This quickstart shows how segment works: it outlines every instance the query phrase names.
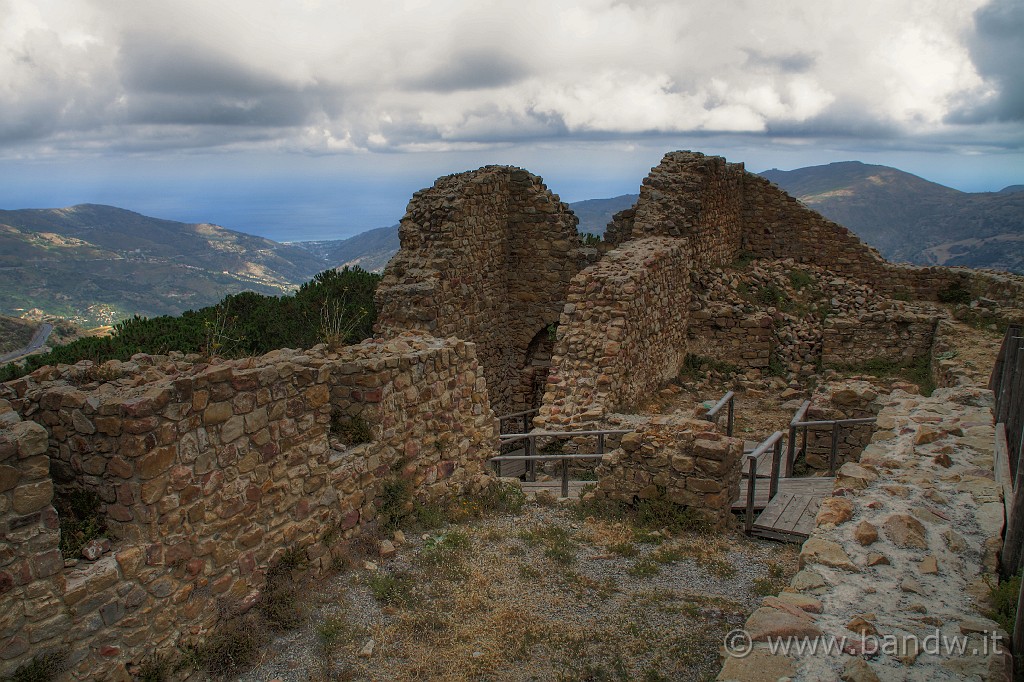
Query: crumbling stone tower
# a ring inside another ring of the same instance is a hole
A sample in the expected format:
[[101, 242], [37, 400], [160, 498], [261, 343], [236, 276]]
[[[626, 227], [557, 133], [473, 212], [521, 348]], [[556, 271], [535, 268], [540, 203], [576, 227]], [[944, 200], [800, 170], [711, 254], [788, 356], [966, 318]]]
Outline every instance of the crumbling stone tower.
[[576, 228], [578, 220], [558, 197], [550, 192], [539, 177], [516, 167], [488, 166], [478, 170], [439, 178], [432, 187], [415, 193], [400, 226], [401, 250], [390, 263], [377, 290], [378, 332], [387, 335], [403, 329], [420, 330], [441, 338], [453, 336], [474, 342], [486, 377], [491, 403], [498, 414], [537, 407], [543, 391], [556, 324], [564, 304], [569, 283], [583, 263], [583, 252]]

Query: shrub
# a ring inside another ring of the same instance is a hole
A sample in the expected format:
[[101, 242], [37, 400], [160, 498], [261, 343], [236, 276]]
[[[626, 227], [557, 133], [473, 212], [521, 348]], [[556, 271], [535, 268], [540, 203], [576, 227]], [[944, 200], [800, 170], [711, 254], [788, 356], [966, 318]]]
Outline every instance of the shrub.
[[1002, 629], [1012, 636], [1016, 617], [1018, 598], [1022, 582], [1022, 575], [1018, 574], [997, 584], [989, 583], [989, 592], [991, 607], [986, 615], [999, 624]]
[[371, 442], [373, 439], [373, 434], [371, 426], [367, 423], [363, 417], [359, 415], [352, 417], [346, 418], [336, 411], [332, 416], [331, 423], [331, 429], [334, 434], [347, 445], [352, 446]]
[[60, 541], [59, 548], [64, 558], [79, 558], [83, 546], [95, 539], [105, 537], [107, 532], [105, 519], [100, 510], [103, 503], [96, 492], [89, 490], [76, 490], [67, 495], [55, 497], [54, 504], [60, 517]]
[[411, 484], [404, 479], [396, 478], [384, 482], [378, 506], [378, 514], [382, 525], [385, 530], [391, 532], [398, 529], [405, 514], [405, 508], [412, 498]]
[[812, 285], [815, 279], [810, 274], [805, 271], [799, 270], [793, 270], [789, 272], [789, 280], [791, 285], [794, 289], [801, 290]]
[[49, 682], [56, 679], [65, 668], [65, 653], [51, 652], [35, 656], [32, 661], [16, 669], [11, 676], [4, 678], [4, 682]]
[[399, 571], [394, 573], [375, 573], [369, 576], [367, 583], [375, 599], [383, 605], [408, 606], [414, 602], [414, 579], [406, 572]]

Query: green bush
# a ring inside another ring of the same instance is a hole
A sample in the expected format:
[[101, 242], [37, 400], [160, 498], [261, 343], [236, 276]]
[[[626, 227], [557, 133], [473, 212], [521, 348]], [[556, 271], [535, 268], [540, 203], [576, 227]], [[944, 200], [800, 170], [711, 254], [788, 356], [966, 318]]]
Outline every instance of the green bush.
[[331, 424], [331, 431], [347, 445], [352, 446], [372, 442], [373, 438], [373, 432], [371, 427], [361, 415], [347, 418], [335, 411], [332, 415]]
[[810, 274], [805, 271], [799, 270], [793, 270], [789, 272], [789, 278], [791, 286], [795, 289], [800, 290], [810, 286], [814, 283], [814, 279]]
[[73, 364], [86, 359], [98, 364], [111, 360], [127, 361], [135, 353], [165, 354], [171, 351], [237, 357], [262, 354], [280, 348], [308, 348], [322, 342], [337, 343], [354, 343], [371, 336], [376, 317], [373, 296], [381, 276], [358, 269], [346, 268], [340, 271], [328, 270], [318, 274], [291, 296], [269, 296], [248, 292], [227, 296], [217, 305], [173, 316], [146, 318], [135, 316], [117, 323], [111, 335], [106, 337], [86, 337], [56, 348], [48, 353], [28, 358], [22, 367], [12, 363], [0, 368], [0, 382], [17, 378], [46, 365]]
[[1022, 582], [1022, 577], [1020, 573], [997, 584], [989, 583], [991, 607], [986, 615], [993, 620], [1012, 637], [1016, 616], [1018, 599]]
[[102, 501], [93, 490], [76, 490], [69, 494], [54, 497], [54, 505], [58, 511], [60, 522], [60, 539], [59, 548], [63, 557], [72, 559], [79, 558], [82, 548], [89, 542], [95, 539], [106, 537], [107, 531], [105, 519], [101, 512]]

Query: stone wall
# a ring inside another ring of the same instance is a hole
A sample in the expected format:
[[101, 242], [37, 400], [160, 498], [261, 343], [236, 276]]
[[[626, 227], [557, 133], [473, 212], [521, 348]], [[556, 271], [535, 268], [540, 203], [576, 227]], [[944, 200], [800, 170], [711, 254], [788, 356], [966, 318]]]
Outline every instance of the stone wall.
[[760, 370], [768, 368], [774, 344], [775, 334], [772, 317], [766, 312], [747, 314], [733, 306], [723, 303], [714, 303], [690, 312], [690, 322], [687, 332], [687, 349], [688, 353], [728, 363], [742, 369], [754, 368]]
[[[484, 463], [497, 449], [495, 421], [472, 343], [404, 335], [386, 342], [371, 341], [333, 353], [322, 347], [305, 352], [281, 350], [250, 360], [193, 364], [178, 358], [138, 356], [131, 362], [44, 369], [3, 389], [11, 404], [31, 422], [5, 427], [1, 442], [19, 442], [21, 476], [11, 494], [14, 514], [31, 520], [5, 518], [1, 581], [20, 586], [4, 595], [3, 612], [33, 619], [31, 626], [9, 616], [0, 641], [0, 674], [7, 674], [39, 652], [52, 649], [66, 651], [77, 679], [112, 677], [156, 650], [167, 650], [182, 638], [200, 638], [216, 624], [219, 604], [241, 611], [257, 601], [268, 569], [288, 550], [300, 550], [321, 571], [345, 550], [345, 540], [376, 519], [383, 483], [405, 479], [418, 498], [431, 498], [476, 491], [485, 484]], [[86, 489], [98, 493], [114, 540], [112, 553], [65, 570], [57, 548], [56, 519], [47, 496], [54, 489], [44, 461], [51, 460], [58, 490]], [[369, 429], [370, 442], [355, 444], [330, 430], [357, 417]], [[12, 457], [12, 445], [0, 445], [0, 453]], [[19, 542], [38, 530], [38, 542]], [[15, 438], [25, 430], [33, 439]]]
[[[857, 419], [875, 417], [881, 408], [878, 390], [870, 383], [863, 381], [842, 381], [822, 385], [817, 388], [812, 396], [810, 405], [806, 414], [806, 420], [824, 420]], [[837, 455], [835, 465], [837, 469], [847, 462], [857, 462], [876, 429], [874, 424], [840, 426], [837, 433]], [[828, 473], [831, 454], [832, 428], [807, 430], [806, 464], [810, 470]], [[798, 447], [802, 440], [797, 440]]]
[[[841, 468], [834, 496], [823, 503], [810, 538], [801, 546], [800, 571], [779, 595], [767, 597], [744, 625], [754, 648], [744, 658], [726, 658], [718, 680], [792, 679], [809, 680], [935, 680], [948, 679], [1009, 680], [1012, 668], [1008, 634], [986, 616], [991, 586], [995, 584], [1004, 513], [999, 484], [993, 478], [994, 434], [990, 392], [974, 388], [939, 389], [930, 398], [898, 391], [884, 397], [876, 431], [859, 464], [848, 463]], [[818, 638], [845, 638], [845, 651], [791, 647], [788, 656], [770, 651], [767, 640]]]
[[[59, 527], [56, 511], [52, 505], [53, 484], [50, 478], [46, 431], [39, 425], [21, 420], [6, 400], [0, 400], [0, 533], [4, 534], [0, 548], [0, 662], [25, 660], [36, 647], [41, 646], [57, 632], [65, 631], [70, 625], [70, 619], [64, 611], [61, 599], [64, 590], [63, 559], [58, 549]], [[10, 673], [14, 668], [0, 664], [0, 674]]]
[[851, 367], [874, 361], [883, 361], [904, 364], [911, 364], [921, 359], [930, 357], [937, 321], [936, 314], [895, 308], [885, 311], [867, 312], [854, 317], [828, 318], [823, 329], [823, 343], [821, 360], [824, 367]]
[[633, 406], [667, 380], [677, 375], [685, 354], [687, 313], [690, 297], [688, 240], [652, 237], [628, 242], [607, 254], [600, 262], [583, 270], [573, 279], [560, 321], [544, 403], [534, 425], [539, 427], [560, 430], [598, 421], [605, 413]]
[[962, 268], [936, 267], [919, 267], [889, 263], [848, 229], [823, 217], [764, 178], [750, 173], [743, 173], [743, 249], [763, 258], [790, 258], [828, 268], [837, 274], [869, 284], [881, 294], [930, 301], [938, 300], [941, 293], [957, 288], [965, 288], [974, 295], [992, 299], [1010, 308], [1024, 307], [1024, 279], [1020, 276]]
[[740, 249], [743, 220], [743, 165], [726, 163], [725, 159], [693, 152], [669, 152], [643, 181], [638, 201], [633, 208], [616, 216], [605, 238], [614, 243], [651, 236], [683, 237], [689, 239], [694, 267], [700, 269], [731, 262]]
[[547, 373], [534, 362], [551, 348], [542, 348], [551, 324], [557, 323], [571, 278], [583, 267], [586, 256], [576, 231], [577, 220], [568, 207], [547, 189], [540, 178], [518, 168], [490, 166], [475, 171], [444, 177], [412, 197], [400, 227], [401, 250], [388, 265], [377, 291], [378, 331], [386, 335], [402, 329], [420, 330], [439, 337], [453, 336], [476, 343], [494, 409], [500, 414], [533, 408]]
[[676, 416], [657, 416], [638, 424], [634, 419], [628, 425], [634, 431], [623, 436], [618, 448], [605, 455], [597, 469], [599, 480], [594, 496], [632, 504], [640, 500], [665, 499], [688, 508], [708, 522], [723, 527], [730, 517], [731, 502], [739, 495], [740, 463], [743, 451], [743, 440], [722, 435], [708, 422]]

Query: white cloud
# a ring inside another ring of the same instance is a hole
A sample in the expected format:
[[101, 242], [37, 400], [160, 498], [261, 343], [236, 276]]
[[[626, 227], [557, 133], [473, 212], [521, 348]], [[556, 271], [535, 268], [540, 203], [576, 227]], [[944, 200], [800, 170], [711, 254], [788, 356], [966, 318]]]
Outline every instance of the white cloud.
[[251, 146], [322, 152], [433, 148], [596, 135], [625, 137], [653, 133], [720, 132], [783, 135], [940, 135], [966, 101], [997, 98], [1001, 81], [983, 78], [975, 68], [968, 42], [981, 0], [861, 0], [790, 0], [777, 3], [662, 0], [492, 3], [455, 0], [360, 0], [289, 3], [264, 0], [0, 0], [0, 143], [10, 155], [72, 149]]

